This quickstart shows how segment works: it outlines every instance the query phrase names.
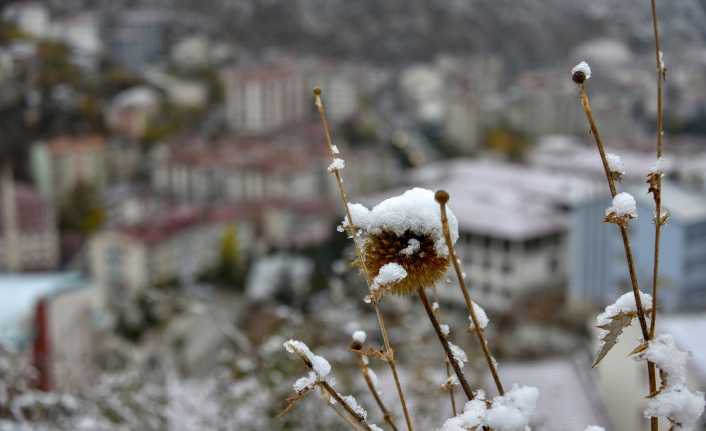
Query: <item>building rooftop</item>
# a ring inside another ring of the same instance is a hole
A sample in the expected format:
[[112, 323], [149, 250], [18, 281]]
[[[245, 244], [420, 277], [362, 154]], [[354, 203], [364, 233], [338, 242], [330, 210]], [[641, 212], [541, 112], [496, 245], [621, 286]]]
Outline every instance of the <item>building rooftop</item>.
[[[564, 231], [568, 225], [566, 209], [596, 193], [608, 193], [597, 182], [568, 175], [551, 173], [536, 168], [490, 160], [470, 159], [455, 159], [430, 163], [412, 171], [407, 178], [408, 184], [434, 190], [444, 189], [451, 194], [450, 207], [457, 217], [461, 230], [495, 237], [519, 241]], [[382, 200], [384, 196], [366, 198], [365, 203], [372, 205]], [[400, 189], [384, 194], [388, 197], [405, 191]]]

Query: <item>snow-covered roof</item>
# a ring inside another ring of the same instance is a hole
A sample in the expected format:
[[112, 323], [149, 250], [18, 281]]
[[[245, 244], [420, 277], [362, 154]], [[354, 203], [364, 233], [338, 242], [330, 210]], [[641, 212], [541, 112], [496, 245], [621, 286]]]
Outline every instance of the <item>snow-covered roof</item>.
[[[545, 169], [553, 169], [565, 173], [571, 173], [574, 177], [578, 175], [604, 179], [604, 172], [600, 157], [594, 145], [585, 145], [574, 137], [559, 135], [550, 135], [541, 138], [539, 142], [529, 155], [529, 160], [532, 165]], [[605, 150], [620, 157], [624, 166], [626, 180], [644, 182], [647, 174], [656, 161], [654, 151], [644, 152], [619, 148], [613, 148], [609, 147]], [[664, 172], [669, 172], [675, 169], [676, 165], [670, 156], [664, 160]]]
[[[604, 184], [566, 174], [559, 174], [523, 165], [478, 159], [455, 159], [430, 163], [411, 172], [406, 181], [411, 185], [422, 186], [433, 190], [443, 189], [449, 192], [451, 197], [449, 206], [458, 217], [459, 230], [513, 240], [523, 240], [565, 230], [568, 224], [567, 215], [562, 209], [573, 205], [598, 193], [608, 193]], [[377, 196], [366, 199], [364, 203], [370, 205], [383, 196]], [[385, 197], [398, 194], [399, 190], [384, 192]]]
[[[599, 424], [607, 429], [611, 429], [602, 404], [587, 376], [581, 374], [581, 369], [590, 370], [590, 364], [582, 365], [577, 364], [572, 358], [559, 358], [561, 357], [529, 362], [502, 362], [500, 370], [501, 377], [507, 388], [515, 383], [537, 387], [541, 394], [538, 400], [532, 424], [541, 424], [541, 429], [548, 431], [583, 430], [589, 424]], [[493, 388], [491, 379], [487, 378], [486, 387]]]
[[53, 273], [29, 274], [0, 274], [0, 315], [0, 343], [7, 343], [14, 344], [22, 341], [25, 337], [23, 323], [31, 314], [37, 301], [41, 298], [49, 296], [63, 290], [75, 287], [81, 280], [79, 274], [74, 272], [55, 272]]

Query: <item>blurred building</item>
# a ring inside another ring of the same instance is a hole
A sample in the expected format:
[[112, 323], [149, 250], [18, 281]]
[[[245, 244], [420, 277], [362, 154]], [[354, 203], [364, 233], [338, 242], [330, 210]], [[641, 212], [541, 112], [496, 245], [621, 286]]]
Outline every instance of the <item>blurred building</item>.
[[81, 183], [93, 187], [99, 190], [105, 185], [108, 177], [106, 169], [106, 147], [104, 138], [96, 135], [74, 136], [67, 136], [54, 137], [47, 141], [38, 142], [32, 145], [30, 152], [30, 166], [32, 175], [42, 197], [56, 204]]
[[91, 276], [101, 290], [102, 300], [109, 304], [126, 300], [146, 288], [162, 282], [180, 281], [189, 283], [206, 270], [216, 265], [219, 255], [221, 242], [228, 226], [235, 225], [240, 248], [246, 250], [254, 244], [254, 227], [246, 222], [242, 212], [235, 210], [214, 211], [198, 209], [181, 209], [157, 216], [140, 224], [123, 227], [108, 228], [93, 237], [89, 246], [89, 263]]
[[159, 94], [154, 89], [144, 86], [139, 86], [127, 89], [113, 97], [105, 112], [105, 119], [109, 128], [114, 132], [132, 139], [137, 139], [143, 136], [147, 128], [148, 122], [152, 116], [156, 114], [160, 104]]
[[450, 206], [459, 221], [459, 234], [458, 249], [468, 281], [474, 290], [474, 299], [484, 306], [498, 310], [508, 310], [517, 302], [540, 292], [562, 292], [567, 282], [568, 269], [567, 248], [570, 214], [574, 206], [594, 193], [595, 188], [592, 182], [566, 175], [553, 174], [524, 166], [486, 160], [457, 159], [428, 164], [412, 172], [407, 182], [434, 190], [441, 189], [447, 190], [451, 196]]
[[55, 218], [53, 207], [40, 197], [37, 192], [25, 184], [16, 184], [9, 169], [5, 169], [1, 174], [0, 187], [0, 270], [11, 272], [56, 269], [59, 259], [58, 233], [56, 229]]
[[328, 164], [321, 128], [318, 124], [308, 124], [302, 127], [288, 129], [281, 132], [252, 138], [228, 138], [214, 142], [205, 142], [200, 140], [174, 141], [159, 147], [154, 151], [151, 159], [152, 187], [159, 194], [187, 202], [207, 203], [217, 199], [221, 201], [242, 201], [286, 198], [308, 200], [326, 198], [330, 185], [325, 169]]
[[[669, 221], [662, 229], [660, 244], [659, 302], [661, 311], [690, 310], [703, 310], [706, 306], [706, 192], [693, 190], [668, 182], [663, 182], [662, 205], [669, 214]], [[646, 291], [652, 284], [652, 270], [654, 243], [654, 204], [651, 195], [646, 195], [643, 188], [631, 190], [638, 202], [638, 219], [631, 223], [631, 236], [642, 289]]]
[[31, 350], [33, 362], [37, 372], [37, 386], [44, 390], [69, 390], [78, 388], [90, 381], [94, 325], [96, 291], [75, 273], [60, 272], [54, 273], [0, 275], [0, 294], [4, 298], [0, 305], [0, 342], [20, 351]]
[[135, 72], [142, 72], [150, 65], [158, 61], [166, 52], [167, 35], [170, 16], [169, 11], [156, 9], [132, 9], [108, 12], [103, 18], [102, 29], [106, 52], [110, 54], [112, 60], [122, 67]]
[[303, 122], [313, 110], [311, 90], [306, 88], [306, 71], [293, 65], [279, 65], [263, 65], [244, 67], [232, 67], [224, 69], [221, 73], [225, 94], [226, 119], [230, 128], [236, 133], [254, 135], [275, 131], [285, 126]]

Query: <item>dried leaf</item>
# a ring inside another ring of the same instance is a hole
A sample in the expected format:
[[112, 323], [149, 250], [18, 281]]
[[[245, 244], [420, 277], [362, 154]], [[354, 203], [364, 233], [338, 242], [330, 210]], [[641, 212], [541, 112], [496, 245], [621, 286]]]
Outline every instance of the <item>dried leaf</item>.
[[601, 339], [601, 347], [592, 366], [595, 367], [617, 343], [618, 337], [622, 334], [623, 330], [631, 324], [633, 318], [637, 316], [637, 312], [632, 312], [626, 313], [622, 312], [611, 318], [610, 322], [607, 324], [598, 326], [598, 328], [607, 331]]

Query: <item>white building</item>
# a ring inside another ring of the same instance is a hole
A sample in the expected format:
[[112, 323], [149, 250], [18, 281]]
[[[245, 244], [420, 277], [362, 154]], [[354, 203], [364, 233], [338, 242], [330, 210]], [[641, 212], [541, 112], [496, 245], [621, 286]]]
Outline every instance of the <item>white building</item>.
[[221, 74], [224, 85], [226, 110], [226, 118], [231, 129], [237, 133], [246, 134], [257, 134], [274, 131], [288, 125], [305, 120], [311, 111], [312, 102], [311, 89], [307, 89], [304, 71], [292, 65], [262, 65], [253, 67], [233, 67], [224, 69]]

